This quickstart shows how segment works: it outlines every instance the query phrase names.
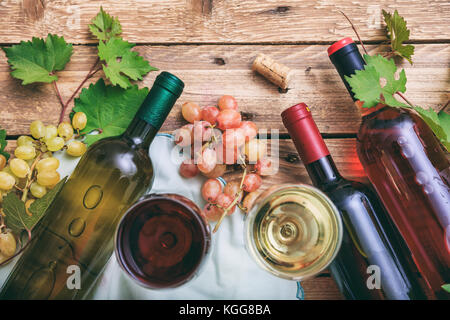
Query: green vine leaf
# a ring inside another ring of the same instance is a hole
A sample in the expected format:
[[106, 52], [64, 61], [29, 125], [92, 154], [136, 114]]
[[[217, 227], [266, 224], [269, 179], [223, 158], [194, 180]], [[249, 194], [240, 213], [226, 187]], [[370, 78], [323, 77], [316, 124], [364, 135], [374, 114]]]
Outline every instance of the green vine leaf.
[[446, 284], [442, 285], [442, 287], [446, 292], [450, 293], [450, 284]]
[[63, 37], [49, 34], [45, 40], [40, 38], [33, 37], [31, 41], [23, 42], [8, 48], [4, 48], [9, 63], [12, 69], [11, 75], [15, 78], [22, 80], [22, 84], [26, 85], [31, 83], [40, 82], [50, 83], [58, 79], [54, 72], [62, 70], [69, 61], [73, 52], [73, 48], [71, 44], [66, 43]]
[[27, 230], [30, 234], [31, 231], [44, 215], [51, 204], [62, 188], [67, 178], [62, 179], [62, 180], [43, 197], [34, 201], [29, 209], [32, 214], [30, 217], [26, 212], [25, 205], [14, 192], [10, 192], [3, 198], [3, 202], [2, 204], [5, 215], [6, 224], [14, 233], [19, 234], [24, 230]]
[[118, 85], [125, 89], [131, 86], [130, 79], [135, 80], [142, 80], [144, 75], [151, 71], [155, 71], [159, 69], [151, 66], [147, 60], [146, 60], [136, 52], [131, 50], [135, 45], [123, 40], [124, 39], [113, 37], [105, 43], [100, 42], [98, 46], [98, 54], [101, 60], [105, 61], [106, 64], [103, 64], [103, 70], [106, 76], [111, 82], [114, 85]]
[[450, 152], [450, 114], [445, 112], [442, 109], [438, 114], [439, 121], [445, 133], [447, 141], [444, 143], [448, 151]]
[[409, 40], [410, 32], [407, 28], [405, 19], [399, 15], [397, 10], [395, 10], [394, 14], [389, 13], [384, 10], [382, 11], [387, 28], [388, 34], [391, 44], [393, 54], [400, 56], [408, 60], [412, 64], [411, 56], [414, 54], [414, 45], [404, 45], [403, 43]]
[[406, 93], [406, 83], [407, 81], [405, 71], [401, 70], [398, 74], [398, 79], [396, 79], [397, 69], [393, 59], [388, 59], [379, 55], [372, 56], [364, 55], [366, 64], [364, 69], [356, 71], [351, 77], [345, 77], [357, 99], [364, 102], [363, 107], [368, 108], [374, 107], [380, 103], [393, 107], [400, 108], [412, 108], [417, 111], [422, 118], [430, 127], [447, 150], [450, 150], [450, 115], [442, 111], [437, 113], [432, 109], [424, 109], [418, 106], [411, 107], [410, 105], [398, 101], [394, 96], [397, 92]]
[[417, 111], [422, 118], [428, 125], [433, 131], [436, 136], [447, 150], [450, 151], [450, 114], [443, 111], [437, 113], [432, 109], [424, 109], [416, 105], [413, 109]]
[[2, 205], [5, 216], [6, 224], [14, 233], [19, 234], [26, 228], [27, 222], [30, 217], [26, 214], [26, 210], [24, 202], [22, 202], [14, 192], [11, 192], [4, 196]]
[[88, 89], [83, 89], [79, 98], [75, 99], [75, 103], [74, 112], [84, 112], [87, 117], [87, 124], [82, 133], [88, 133], [97, 130], [101, 133], [94, 135], [87, 135], [84, 141], [86, 144], [90, 145], [98, 140], [108, 137], [117, 136], [123, 133], [129, 125], [135, 114], [148, 94], [148, 88], [139, 89], [136, 84], [127, 89], [123, 89], [117, 86], [105, 85], [103, 79], [99, 79], [96, 84], [91, 84]]
[[55, 186], [49, 191], [41, 198], [36, 200], [30, 205], [29, 210], [32, 213], [33, 223], [29, 229], [32, 229], [46, 212], [52, 203], [63, 187], [68, 177], [65, 177]]
[[403, 69], [399, 74], [398, 80], [396, 77], [397, 67], [392, 59], [387, 59], [380, 55], [371, 56], [369, 55], [363, 55], [366, 62], [365, 68], [362, 70], [357, 70], [351, 77], [345, 76], [346, 81], [349, 83], [356, 98], [364, 102], [363, 107], [370, 108], [382, 103], [394, 107], [409, 107], [408, 105], [401, 102], [394, 98], [394, 93], [399, 92], [405, 93], [406, 89], [406, 75]]
[[89, 25], [89, 28], [92, 34], [97, 37], [98, 40], [103, 41], [107, 41], [111, 38], [117, 36], [122, 33], [122, 28], [118, 18], [113, 17], [104, 11], [102, 7], [100, 7], [100, 11], [95, 18], [92, 19], [92, 24]]
[[8, 160], [10, 156], [6, 151], [4, 151], [7, 145], [6, 136], [6, 130], [2, 129], [0, 129], [0, 155], [2, 155]]

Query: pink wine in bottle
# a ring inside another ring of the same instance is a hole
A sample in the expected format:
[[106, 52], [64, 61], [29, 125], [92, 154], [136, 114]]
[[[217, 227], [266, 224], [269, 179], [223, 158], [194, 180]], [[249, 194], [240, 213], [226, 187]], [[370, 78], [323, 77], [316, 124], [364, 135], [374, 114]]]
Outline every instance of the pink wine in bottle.
[[[442, 285], [450, 282], [450, 209], [449, 162], [437, 139], [427, 124], [413, 111], [400, 108], [394, 108], [380, 104], [373, 108], [361, 108], [362, 122], [357, 137], [357, 153], [365, 171], [406, 242], [419, 269], [429, 286], [438, 298], [448, 299], [450, 295], [443, 290]], [[350, 87], [345, 78], [364, 68], [365, 62], [351, 38], [345, 38], [329, 47], [328, 54], [353, 98], [356, 101]], [[361, 102], [357, 100], [357, 106], [362, 106]]]

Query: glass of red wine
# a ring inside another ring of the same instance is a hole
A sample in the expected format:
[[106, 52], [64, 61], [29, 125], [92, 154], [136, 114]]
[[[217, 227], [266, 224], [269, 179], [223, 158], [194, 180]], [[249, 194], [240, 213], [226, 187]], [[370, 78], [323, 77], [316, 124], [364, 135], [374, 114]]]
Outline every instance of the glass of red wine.
[[180, 195], [174, 194], [151, 194], [145, 196], [137, 202], [125, 213], [118, 226], [115, 238], [115, 250], [118, 261], [123, 270], [140, 285], [150, 289], [162, 289], [178, 287], [188, 282], [198, 274], [205, 261], [210, 249], [211, 237], [210, 228], [208, 223], [198, 207], [190, 200]]

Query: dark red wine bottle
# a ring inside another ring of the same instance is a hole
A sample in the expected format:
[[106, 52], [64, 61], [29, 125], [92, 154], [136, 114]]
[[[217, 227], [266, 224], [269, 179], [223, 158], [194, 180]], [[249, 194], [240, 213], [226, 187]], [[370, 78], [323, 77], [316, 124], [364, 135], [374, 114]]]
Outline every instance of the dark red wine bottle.
[[335, 66], [357, 106], [361, 108], [362, 122], [357, 137], [357, 153], [367, 175], [406, 242], [419, 269], [429, 286], [438, 298], [448, 299], [450, 295], [443, 290], [442, 285], [450, 282], [450, 165], [447, 157], [429, 126], [412, 110], [390, 107], [380, 104], [373, 108], [362, 108], [363, 103], [355, 99], [350, 86], [345, 80], [345, 76], [351, 76], [358, 70], [364, 69], [364, 61], [355, 43], [349, 38], [345, 38], [332, 45], [328, 50], [331, 61]]
[[408, 258], [409, 252], [400, 235], [389, 218], [382, 205], [370, 187], [358, 182], [346, 180], [340, 175], [313, 119], [309, 109], [305, 104], [301, 103], [286, 109], [282, 114], [283, 122], [291, 137], [314, 185], [327, 194], [339, 210], [345, 227], [341, 249], [329, 269], [343, 295], [348, 299], [393, 299], [398, 300], [421, 299], [426, 298], [417, 280], [414, 263]]

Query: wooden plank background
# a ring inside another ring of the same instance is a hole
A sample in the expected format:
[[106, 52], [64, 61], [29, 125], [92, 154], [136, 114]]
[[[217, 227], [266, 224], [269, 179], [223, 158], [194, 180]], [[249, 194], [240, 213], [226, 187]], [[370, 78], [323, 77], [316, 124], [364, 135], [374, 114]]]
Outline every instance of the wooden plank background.
[[[230, 94], [236, 97], [241, 111], [261, 128], [279, 129], [281, 133], [287, 133], [280, 120], [280, 113], [288, 107], [302, 101], [309, 105], [321, 132], [325, 134], [354, 134], [359, 126], [359, 114], [341, 80], [328, 58], [325, 45], [193, 45], [157, 46], [145, 45], [137, 48], [151, 63], [161, 69], [170, 71], [182, 78], [187, 84], [183, 94], [164, 125], [163, 130], [172, 130], [184, 123], [179, 110], [182, 103], [188, 100], [194, 101], [203, 106], [214, 104], [221, 95]], [[38, 118], [45, 109], [47, 121], [57, 124], [60, 107], [51, 84], [34, 84], [24, 87], [19, 80], [11, 79], [10, 70], [4, 52], [0, 51], [0, 93], [1, 109], [6, 108], [6, 114], [2, 114], [2, 126], [6, 128], [10, 135], [16, 135], [26, 132], [30, 119]], [[449, 82], [448, 60], [450, 49], [449, 44], [418, 44], [416, 48], [415, 63], [411, 67], [407, 62], [403, 64], [408, 78], [407, 97], [416, 104], [439, 109], [449, 100]], [[91, 46], [76, 46], [72, 59], [63, 71], [56, 73], [60, 78], [58, 85], [65, 101], [70, 96], [90, 69], [96, 59], [96, 48]], [[294, 75], [287, 93], [280, 93], [278, 89], [262, 77], [251, 71], [251, 63], [258, 52], [263, 52], [285, 64], [294, 70]], [[140, 85], [150, 87], [158, 73], [150, 73]], [[368, 46], [369, 52], [380, 52], [381, 46]]]
[[[43, 37], [50, 33], [62, 34], [67, 41], [74, 44], [74, 55], [64, 71], [58, 73], [58, 85], [65, 101], [84, 77], [96, 59], [95, 39], [90, 35], [87, 26], [102, 5], [106, 11], [119, 18], [122, 25], [124, 38], [137, 44], [136, 49], [158, 68], [175, 73], [186, 82], [185, 91], [163, 127], [163, 131], [171, 131], [184, 123], [180, 111], [181, 104], [189, 99], [203, 105], [213, 105], [222, 94], [230, 94], [236, 97], [245, 118], [254, 121], [260, 129], [278, 129], [281, 135], [280, 146], [280, 170], [278, 175], [264, 178], [265, 185], [294, 182], [311, 183], [309, 178], [281, 121], [280, 114], [284, 109], [298, 102], [305, 102], [310, 106], [314, 117], [342, 174], [350, 178], [366, 180], [355, 151], [355, 138], [360, 119], [359, 114], [327, 56], [326, 49], [334, 41], [347, 36], [354, 37], [352, 29], [339, 11], [345, 12], [355, 24], [370, 53], [384, 52], [386, 37], [380, 9], [392, 12], [396, 9], [405, 17], [411, 30], [411, 43], [415, 45], [414, 66], [403, 63], [408, 78], [407, 95], [413, 103], [439, 110], [448, 102], [450, 74], [450, 28], [450, 3], [446, 1], [368, 1], [324, 0], [320, 1], [194, 0], [90, 0], [0, 0], [0, 47], [6, 47], [35, 36]], [[27, 134], [29, 123], [34, 119], [42, 119], [48, 124], [57, 124], [60, 106], [50, 84], [35, 84], [24, 87], [12, 77], [4, 53], [0, 50], [0, 124], [8, 133], [8, 150], [12, 150], [19, 135]], [[253, 60], [260, 51], [294, 69], [294, 77], [287, 92], [282, 92], [250, 69]], [[342, 299], [328, 271], [318, 277], [304, 282], [307, 299]], [[150, 87], [157, 73], [150, 73], [140, 85]], [[226, 176], [227, 180], [237, 177], [237, 173], [230, 169]], [[90, 82], [96, 81], [101, 73]]]
[[124, 36], [130, 41], [142, 43], [267, 43], [330, 42], [350, 34], [351, 29], [338, 10], [345, 12], [357, 25], [364, 40], [380, 41], [385, 39], [385, 34], [382, 28], [381, 8], [393, 12], [396, 8], [405, 17], [411, 30], [412, 41], [449, 40], [449, 32], [450, 8], [447, 0], [418, 1], [392, 0], [369, 1], [327, 0], [309, 1], [247, 0], [118, 0], [57, 0], [53, 1], [37, 0], [1, 0], [2, 15], [0, 19], [0, 39], [5, 43], [17, 42], [35, 36], [45, 36], [50, 32], [64, 35], [66, 39], [74, 43], [95, 43], [86, 26], [102, 4], [109, 13], [119, 17], [124, 31]]

